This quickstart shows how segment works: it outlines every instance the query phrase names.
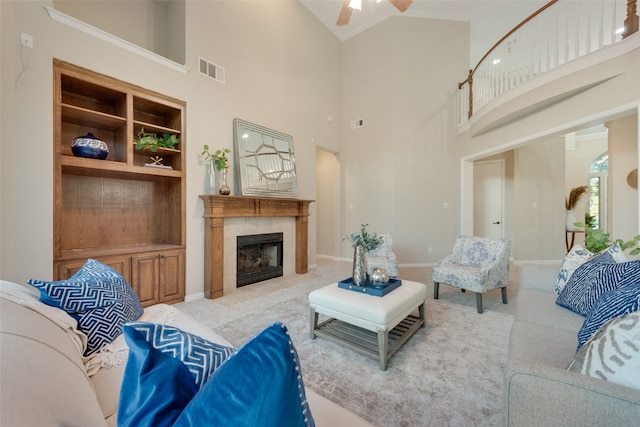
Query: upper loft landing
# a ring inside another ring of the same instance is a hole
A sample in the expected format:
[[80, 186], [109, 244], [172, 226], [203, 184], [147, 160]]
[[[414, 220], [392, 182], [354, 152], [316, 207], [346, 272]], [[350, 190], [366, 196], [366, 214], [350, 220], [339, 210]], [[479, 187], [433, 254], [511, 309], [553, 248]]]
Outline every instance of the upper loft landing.
[[470, 70], [467, 79], [459, 84], [456, 115], [459, 132], [469, 131], [471, 136], [477, 136], [549, 107], [577, 94], [595, 87], [628, 72], [623, 58], [640, 47], [636, 9], [636, 0], [616, 1], [572, 2], [555, 0], [548, 3], [509, 32], [489, 50], [474, 69]]

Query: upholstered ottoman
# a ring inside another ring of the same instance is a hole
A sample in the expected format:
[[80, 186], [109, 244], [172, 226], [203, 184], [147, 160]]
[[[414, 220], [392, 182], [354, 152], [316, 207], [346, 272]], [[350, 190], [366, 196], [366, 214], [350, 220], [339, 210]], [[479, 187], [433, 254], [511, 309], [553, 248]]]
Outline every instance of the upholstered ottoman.
[[[382, 297], [370, 295], [341, 288], [335, 283], [309, 293], [310, 313], [310, 339], [320, 336], [341, 343], [354, 350], [378, 359], [382, 370], [387, 370], [388, 360], [420, 327], [424, 327], [424, 304], [426, 296], [426, 286], [421, 283], [403, 280], [401, 286]], [[318, 314], [329, 316], [328, 320], [318, 325]], [[418, 308], [418, 317], [411, 314]]]

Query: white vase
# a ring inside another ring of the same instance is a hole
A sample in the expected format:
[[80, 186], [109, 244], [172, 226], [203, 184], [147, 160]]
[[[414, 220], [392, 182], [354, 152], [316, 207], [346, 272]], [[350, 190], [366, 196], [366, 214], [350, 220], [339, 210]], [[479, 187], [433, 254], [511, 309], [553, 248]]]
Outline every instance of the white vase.
[[218, 189], [216, 185], [216, 170], [215, 165], [213, 159], [210, 159], [209, 164], [206, 168], [207, 176], [207, 187], [205, 191], [206, 194], [216, 194]]
[[566, 230], [569, 231], [575, 231], [576, 229], [576, 225], [575, 227], [574, 223], [578, 222], [573, 211], [574, 210], [570, 210], [566, 211]]

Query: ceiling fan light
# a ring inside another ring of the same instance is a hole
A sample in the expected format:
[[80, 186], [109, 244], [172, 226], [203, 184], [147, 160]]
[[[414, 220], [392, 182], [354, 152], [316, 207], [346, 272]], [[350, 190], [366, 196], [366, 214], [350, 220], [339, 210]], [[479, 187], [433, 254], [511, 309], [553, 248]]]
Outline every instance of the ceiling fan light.
[[363, 10], [361, 8], [361, 0], [351, 0], [349, 4], [349, 7], [353, 9], [359, 10]]

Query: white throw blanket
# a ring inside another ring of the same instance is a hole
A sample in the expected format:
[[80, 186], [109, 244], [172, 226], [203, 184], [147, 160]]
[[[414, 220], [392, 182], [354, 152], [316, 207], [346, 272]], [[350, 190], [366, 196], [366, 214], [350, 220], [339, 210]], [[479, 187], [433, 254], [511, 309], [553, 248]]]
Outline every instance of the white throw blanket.
[[[0, 279], [0, 297], [32, 310], [44, 316], [63, 329], [68, 336], [72, 339], [77, 348], [80, 355], [86, 350], [87, 336], [77, 328], [77, 321], [63, 310], [42, 303], [39, 299], [39, 293], [33, 288], [6, 281]], [[87, 375], [93, 376], [102, 368], [116, 368], [127, 361], [129, 350], [122, 333], [110, 344], [90, 356], [82, 358]], [[138, 321], [151, 323], [166, 324], [175, 320], [178, 314], [178, 310], [166, 304], [157, 304], [146, 309]]]
[[30, 287], [19, 285], [8, 281], [0, 280], [0, 297], [32, 310], [46, 317], [64, 330], [73, 341], [81, 355], [85, 351], [87, 343], [87, 338], [85, 334], [77, 329], [77, 321], [62, 310], [57, 308], [46, 305], [39, 300], [39, 293]]

